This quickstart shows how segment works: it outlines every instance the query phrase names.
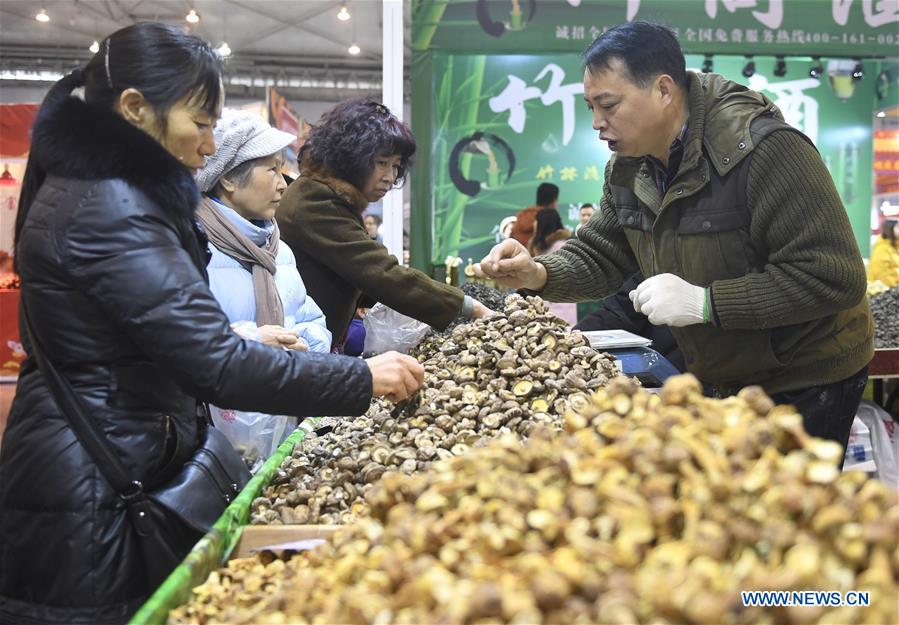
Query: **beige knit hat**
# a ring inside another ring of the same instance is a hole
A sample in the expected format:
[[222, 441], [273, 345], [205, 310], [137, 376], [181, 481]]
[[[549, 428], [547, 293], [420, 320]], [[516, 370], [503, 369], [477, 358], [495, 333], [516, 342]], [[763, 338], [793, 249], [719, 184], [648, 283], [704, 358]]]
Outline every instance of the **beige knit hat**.
[[273, 128], [258, 116], [242, 110], [225, 108], [216, 126], [214, 133], [216, 152], [213, 156], [207, 158], [205, 167], [198, 172], [196, 179], [200, 191], [205, 193], [213, 189], [220, 178], [242, 163], [253, 159], [266, 157], [276, 153], [297, 140], [296, 136]]

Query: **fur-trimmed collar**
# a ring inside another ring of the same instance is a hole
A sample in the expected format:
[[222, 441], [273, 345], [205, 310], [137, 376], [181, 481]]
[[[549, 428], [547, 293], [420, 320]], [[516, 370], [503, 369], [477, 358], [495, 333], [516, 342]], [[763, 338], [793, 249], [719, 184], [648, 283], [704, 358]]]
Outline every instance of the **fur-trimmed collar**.
[[564, 228], [550, 233], [546, 238], [546, 245], [544, 249], [538, 251], [535, 247], [535, 235], [531, 237], [528, 246], [529, 251], [534, 255], [546, 254], [552, 246], [560, 241], [564, 241], [570, 238], [572, 234], [570, 230]]
[[331, 188], [336, 194], [361, 213], [368, 207], [369, 202], [357, 187], [344, 179], [338, 177], [327, 167], [312, 162], [306, 157], [300, 163], [300, 175], [313, 179]]
[[546, 237], [546, 242], [548, 248], [559, 241], [564, 241], [570, 238], [572, 234], [570, 230], [563, 228], [564, 229], [557, 230], [551, 233]]
[[199, 202], [198, 190], [190, 171], [148, 134], [129, 123], [117, 113], [96, 108], [75, 97], [67, 97], [58, 104], [39, 113], [33, 129], [31, 158], [49, 174], [73, 179], [121, 179], [139, 189], [167, 211], [191, 218]]

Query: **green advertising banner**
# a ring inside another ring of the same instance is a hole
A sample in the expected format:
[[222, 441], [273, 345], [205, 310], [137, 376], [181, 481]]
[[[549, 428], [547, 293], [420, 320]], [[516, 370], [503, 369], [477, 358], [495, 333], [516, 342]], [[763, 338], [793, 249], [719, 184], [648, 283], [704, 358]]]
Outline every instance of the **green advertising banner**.
[[[440, 266], [449, 255], [480, 259], [499, 238], [499, 221], [534, 203], [536, 187], [542, 182], [553, 182], [561, 188], [560, 211], [570, 227], [576, 224], [580, 203], [600, 201], [604, 167], [612, 154], [591, 128], [591, 116], [583, 101], [582, 68], [577, 54], [493, 55], [434, 53], [414, 65], [413, 81], [417, 89], [413, 107], [415, 133], [424, 150], [413, 178], [414, 236], [431, 243], [427, 250], [412, 248], [415, 265], [428, 269], [427, 262]], [[810, 78], [811, 59], [788, 58], [785, 76], [774, 76], [775, 57], [755, 57], [755, 75], [746, 79], [742, 74], [746, 60], [741, 57], [715, 56], [713, 71], [766, 94], [779, 106], [788, 122], [805, 132], [817, 146], [841, 194], [862, 252], [867, 255], [869, 249], [872, 152], [872, 113], [880, 61], [864, 61], [865, 80], [848, 82], [828, 77], [826, 62], [821, 78]], [[698, 71], [705, 58], [688, 54], [687, 67]], [[430, 90], [421, 80], [430, 77]]]
[[899, 1], [895, 0], [412, 0], [412, 49], [418, 51], [431, 50], [486, 53], [578, 52], [605, 30], [617, 24], [638, 19], [664, 23], [676, 30], [686, 53], [799, 55], [899, 56]]

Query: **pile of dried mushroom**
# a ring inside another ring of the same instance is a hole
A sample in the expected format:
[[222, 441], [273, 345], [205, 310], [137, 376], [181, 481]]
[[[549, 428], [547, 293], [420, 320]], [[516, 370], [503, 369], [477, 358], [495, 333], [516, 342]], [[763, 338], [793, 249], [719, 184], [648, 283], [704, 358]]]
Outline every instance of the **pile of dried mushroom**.
[[252, 524], [337, 524], [351, 522], [366, 510], [363, 495], [387, 470], [409, 474], [423, 470], [434, 461], [467, 452], [471, 448], [497, 436], [512, 433], [525, 437], [536, 423], [560, 429], [569, 401], [586, 401], [586, 392], [605, 384], [618, 372], [611, 358], [593, 351], [579, 332], [571, 332], [564, 321], [548, 312], [541, 299], [509, 296], [503, 313], [456, 328], [436, 349], [420, 354], [425, 370], [425, 385], [407, 410], [399, 410], [387, 401], [375, 401], [367, 414], [360, 418], [329, 420], [334, 430], [322, 436], [308, 436], [283, 463], [273, 480], [253, 503]]
[[899, 315], [896, 314], [899, 309], [899, 288], [892, 288], [870, 298], [870, 304], [875, 326], [875, 348], [899, 348]]
[[[481, 284], [472, 282], [467, 282], [461, 286], [461, 290], [467, 295], [477, 300], [492, 311], [502, 311], [505, 306], [505, 299], [508, 295], [508, 291], [504, 291]], [[460, 316], [455, 319], [442, 331], [431, 330], [425, 338], [426, 341], [437, 335], [442, 338], [447, 338], [458, 325], [470, 323], [469, 319]]]
[[[169, 623], [735, 623], [896, 623], [899, 508], [896, 492], [862, 474], [838, 472], [839, 445], [806, 436], [799, 416], [789, 407], [776, 407], [759, 389], [745, 389], [739, 396], [721, 400], [703, 398], [695, 378], [684, 376], [670, 380], [660, 396], [651, 395], [621, 377], [579, 404], [567, 418], [567, 434], [536, 430], [524, 446], [516, 437], [504, 437], [467, 454], [436, 463], [427, 472], [410, 476], [389, 472], [366, 494], [372, 515], [340, 530], [331, 542], [283, 562], [270, 554], [231, 562], [194, 591], [190, 604], [173, 611]], [[870, 592], [870, 606], [744, 607], [740, 590], [801, 589]]]

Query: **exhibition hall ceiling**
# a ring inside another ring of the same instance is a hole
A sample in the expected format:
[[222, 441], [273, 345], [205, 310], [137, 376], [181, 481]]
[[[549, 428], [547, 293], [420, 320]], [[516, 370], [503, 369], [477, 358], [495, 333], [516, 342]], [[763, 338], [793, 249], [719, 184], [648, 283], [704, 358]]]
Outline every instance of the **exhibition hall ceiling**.
[[[0, 5], [0, 69], [62, 71], [90, 57], [89, 45], [116, 30], [139, 21], [152, 20], [178, 25], [218, 46], [226, 42], [231, 51], [228, 70], [233, 76], [352, 80], [367, 86], [380, 82], [381, 68], [382, 4], [379, 0], [187, 0], [1, 0]], [[200, 21], [191, 23], [185, 18], [194, 10]], [[349, 14], [349, 20], [338, 19], [343, 6]], [[44, 10], [49, 21], [37, 21], [36, 16]], [[352, 44], [359, 46], [358, 55], [349, 54]]]

